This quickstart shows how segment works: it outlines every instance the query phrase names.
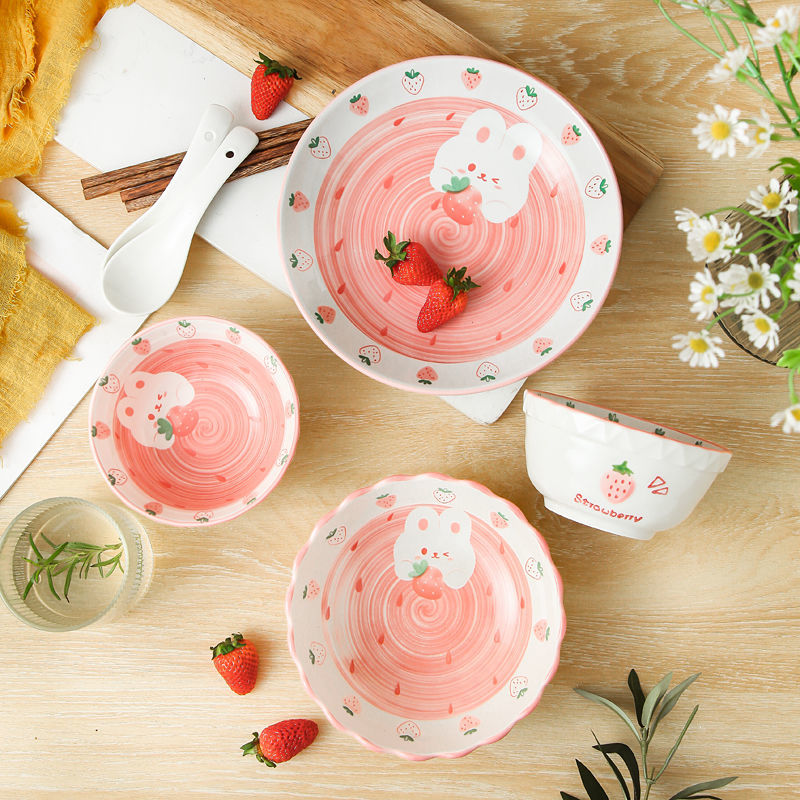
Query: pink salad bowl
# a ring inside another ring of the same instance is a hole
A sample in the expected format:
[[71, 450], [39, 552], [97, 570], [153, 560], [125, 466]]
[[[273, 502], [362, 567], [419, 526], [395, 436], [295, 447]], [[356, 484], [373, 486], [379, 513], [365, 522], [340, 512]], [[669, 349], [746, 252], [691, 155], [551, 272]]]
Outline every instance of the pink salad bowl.
[[227, 321], [211, 317], [194, 317], [189, 320], [167, 319], [139, 332], [115, 354], [93, 392], [90, 404], [90, 441], [95, 460], [117, 496], [132, 509], [174, 526], [222, 523], [234, 518], [264, 499], [283, 476], [294, 453], [299, 431], [297, 397], [291, 376], [274, 351], [257, 334]]
[[339, 507], [321, 519], [296, 559], [286, 601], [290, 649], [305, 687], [335, 726], [349, 733], [368, 748], [414, 760], [463, 756], [481, 745], [497, 741], [536, 706], [545, 687], [555, 673], [566, 623], [562, 601], [562, 583], [543, 539], [516, 507], [479, 484], [435, 474], [391, 477], [347, 497]]

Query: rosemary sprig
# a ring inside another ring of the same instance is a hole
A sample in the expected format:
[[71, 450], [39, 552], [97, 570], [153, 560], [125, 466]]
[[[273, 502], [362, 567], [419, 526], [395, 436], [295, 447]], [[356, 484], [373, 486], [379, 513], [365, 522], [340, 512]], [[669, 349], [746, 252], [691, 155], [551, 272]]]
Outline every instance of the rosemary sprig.
[[31, 534], [28, 535], [29, 545], [35, 557], [23, 559], [34, 566], [35, 570], [21, 595], [25, 599], [34, 585], [38, 583], [44, 574], [50, 590], [57, 599], [61, 599], [55, 587], [53, 579], [62, 573], [66, 573], [63, 590], [63, 599], [69, 602], [68, 594], [73, 578], [88, 578], [91, 568], [96, 568], [101, 577], [106, 578], [113, 574], [116, 569], [124, 572], [121, 562], [122, 552], [122, 542], [108, 545], [94, 545], [82, 542], [69, 541], [56, 545], [42, 534], [42, 538], [53, 551], [46, 558], [36, 545]]

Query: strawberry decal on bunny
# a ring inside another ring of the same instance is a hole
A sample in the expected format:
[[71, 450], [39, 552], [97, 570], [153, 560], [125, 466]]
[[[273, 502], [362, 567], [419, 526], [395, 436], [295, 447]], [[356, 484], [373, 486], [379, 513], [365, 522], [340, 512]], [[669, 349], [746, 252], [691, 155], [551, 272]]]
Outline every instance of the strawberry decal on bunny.
[[469, 580], [475, 568], [475, 555], [470, 541], [471, 531], [471, 519], [467, 513], [453, 508], [445, 509], [440, 515], [436, 509], [429, 507], [417, 507], [407, 517], [403, 532], [398, 536], [394, 546], [394, 563], [396, 576], [402, 580], [410, 580], [417, 594], [428, 599], [436, 599], [441, 596], [443, 584], [455, 590], [462, 588]]
[[[489, 108], [483, 108], [470, 114], [464, 122], [458, 134], [445, 141], [438, 150], [429, 178], [432, 187], [437, 191], [445, 191], [452, 195], [442, 207], [458, 224], [470, 224], [472, 206], [476, 206], [488, 222], [501, 223], [516, 215], [527, 201], [530, 175], [542, 152], [542, 139], [536, 128], [528, 123], [519, 123], [508, 128], [499, 112]], [[462, 199], [454, 189], [463, 184], [465, 194]]]
[[130, 430], [132, 436], [141, 445], [162, 450], [171, 448], [176, 440], [191, 434], [198, 422], [198, 412], [189, 406], [195, 395], [194, 388], [184, 376], [173, 372], [163, 372], [154, 374], [143, 372], [134, 372], [124, 382], [124, 395], [116, 405], [116, 416], [120, 423]]

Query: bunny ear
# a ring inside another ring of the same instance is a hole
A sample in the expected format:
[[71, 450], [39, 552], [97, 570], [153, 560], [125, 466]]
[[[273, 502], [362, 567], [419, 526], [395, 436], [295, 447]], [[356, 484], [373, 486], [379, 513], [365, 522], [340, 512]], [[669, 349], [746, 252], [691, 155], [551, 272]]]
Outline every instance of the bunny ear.
[[500, 113], [487, 107], [474, 112], [466, 118], [461, 128], [460, 135], [467, 137], [470, 141], [482, 144], [487, 144], [498, 146], [506, 131], [505, 123]]
[[506, 133], [506, 145], [511, 152], [511, 157], [528, 171], [532, 169], [540, 157], [542, 149], [542, 139], [537, 129], [529, 123], [520, 123], [510, 127]]
[[439, 521], [440, 529], [443, 535], [450, 534], [466, 539], [471, 536], [472, 522], [471, 517], [465, 512], [458, 509], [448, 509], [443, 512]]
[[440, 525], [440, 521], [439, 516], [434, 509], [427, 507], [417, 507], [407, 517], [403, 533], [420, 533], [428, 535], [437, 535]]

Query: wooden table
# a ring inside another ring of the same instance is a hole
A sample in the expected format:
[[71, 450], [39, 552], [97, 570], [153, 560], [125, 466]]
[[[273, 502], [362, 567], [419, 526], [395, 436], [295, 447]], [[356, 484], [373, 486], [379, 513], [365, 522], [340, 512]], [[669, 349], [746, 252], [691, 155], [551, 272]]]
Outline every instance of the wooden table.
[[[560, 789], [581, 794], [574, 757], [606, 770], [591, 748], [593, 729], [603, 741], [628, 740], [624, 725], [571, 692], [576, 685], [605, 691], [623, 700], [626, 671], [634, 665], [649, 686], [667, 671], [704, 673], [663, 728], [663, 754], [695, 700], [702, 709], [655, 799], [696, 781], [732, 774], [742, 776], [722, 795], [750, 800], [798, 797], [800, 718], [798, 529], [800, 524], [796, 439], [769, 429], [770, 414], [786, 405], [785, 375], [728, 345], [723, 367], [714, 373], [684, 368], [670, 347], [670, 335], [693, 328], [686, 301], [693, 266], [672, 221], [672, 209], [686, 205], [702, 210], [742, 199], [773, 159], [715, 163], [697, 151], [691, 130], [695, 114], [723, 96], [702, 81], [709, 64], [661, 20], [654, 6], [614, 0], [585, 4], [520, 3], [507, 0], [432, 0], [432, 6], [639, 139], [664, 159], [667, 169], [657, 189], [628, 229], [615, 285], [593, 326], [569, 351], [528, 383], [684, 428], [732, 448], [734, 456], [690, 521], [643, 544], [591, 530], [548, 513], [525, 475], [521, 396], [491, 428], [473, 424], [436, 398], [406, 395], [362, 376], [328, 351], [304, 322], [291, 301], [197, 239], [181, 287], [152, 320], [207, 312], [231, 318], [265, 336], [293, 371], [300, 399], [302, 436], [287, 477], [267, 500], [238, 520], [217, 527], [180, 530], [149, 522], [157, 569], [150, 593], [130, 615], [109, 627], [60, 636], [38, 633], [0, 612], [0, 798], [76, 797], [83, 792], [125, 798], [241, 796], [352, 798], [556, 798]], [[517, 504], [546, 538], [564, 581], [568, 625], [560, 669], [536, 710], [501, 741], [458, 761], [438, 760], [417, 764], [370, 752], [330, 726], [303, 690], [287, 650], [283, 602], [293, 560], [317, 519], [351, 491], [387, 475], [433, 470], [478, 481]], [[87, 400], [82, 402], [0, 505], [1, 526], [34, 500], [59, 495], [112, 499], [86, 445]], [[78, 179], [92, 170], [57, 144], [48, 146], [42, 175], [27, 184], [106, 246], [131, 221], [116, 199], [82, 200]], [[288, 716], [310, 716], [321, 722], [319, 740], [298, 759], [273, 771], [240, 758], [238, 748], [253, 730]], [[241, 628], [258, 644], [262, 655], [261, 677], [253, 694], [239, 698], [227, 690], [210, 664], [208, 646]], [[756, 109], [755, 98], [743, 94], [725, 101]]]

